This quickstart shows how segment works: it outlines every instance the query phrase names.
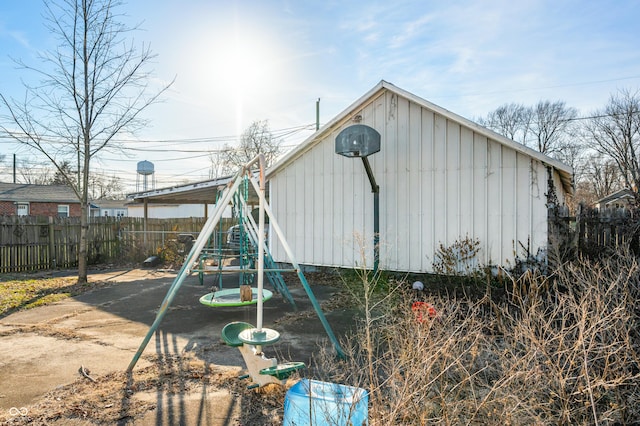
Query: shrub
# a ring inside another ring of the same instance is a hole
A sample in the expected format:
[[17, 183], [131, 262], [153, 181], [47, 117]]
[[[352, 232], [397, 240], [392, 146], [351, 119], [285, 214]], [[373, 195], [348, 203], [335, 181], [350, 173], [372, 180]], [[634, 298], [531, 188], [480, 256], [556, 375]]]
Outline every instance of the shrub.
[[[324, 372], [323, 379], [365, 388], [370, 391], [370, 424], [628, 424], [640, 422], [640, 391], [636, 385], [640, 377], [639, 311], [636, 305], [640, 297], [640, 268], [635, 257], [623, 254], [593, 263], [580, 260], [563, 265], [550, 277], [530, 272], [512, 280], [508, 297], [496, 301], [487, 296], [479, 300], [432, 295], [429, 301], [439, 311], [436, 319], [418, 322], [410, 308], [412, 298], [376, 298], [376, 315], [365, 315], [361, 327], [341, 345], [348, 356], [340, 362], [329, 356], [319, 357], [319, 370]], [[366, 289], [376, 287], [370, 282], [365, 282]]]
[[457, 240], [448, 247], [440, 243], [436, 252], [434, 261], [432, 266], [435, 273], [439, 274], [457, 276], [468, 276], [478, 271], [480, 268], [477, 257], [480, 251], [480, 239], [467, 237]]

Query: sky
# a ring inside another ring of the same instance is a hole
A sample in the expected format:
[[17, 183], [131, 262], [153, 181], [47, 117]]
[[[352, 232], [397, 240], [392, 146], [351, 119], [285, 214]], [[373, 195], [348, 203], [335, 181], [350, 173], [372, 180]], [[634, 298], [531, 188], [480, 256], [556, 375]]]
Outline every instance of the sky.
[[[117, 9], [127, 25], [139, 24], [140, 30], [127, 34], [137, 47], [147, 43], [154, 53], [152, 89], [174, 82], [161, 101], [143, 112], [150, 124], [129, 137], [121, 152], [104, 152], [91, 167], [107, 176], [117, 174], [130, 191], [142, 188], [135, 166], [144, 159], [154, 164], [156, 188], [208, 179], [210, 162], [208, 153], [236, 143], [243, 131], [255, 121], [267, 120], [272, 133], [289, 149], [311, 135], [315, 129], [316, 103], [320, 99], [320, 125], [328, 122], [382, 80], [384, 80], [466, 118], [476, 119], [509, 102], [531, 105], [540, 100], [563, 101], [585, 116], [605, 106], [611, 95], [622, 89], [640, 89], [640, 0], [429, 0], [361, 1], [335, 0], [132, 0]], [[38, 54], [56, 45], [44, 25], [42, 0], [1, 0], [0, 5], [0, 94], [17, 98], [24, 97], [23, 82], [35, 77], [16, 67], [13, 57], [38, 68]], [[45, 158], [0, 138], [0, 154], [36, 168], [47, 164]], [[13, 176], [5, 175], [0, 181], [10, 182]]]

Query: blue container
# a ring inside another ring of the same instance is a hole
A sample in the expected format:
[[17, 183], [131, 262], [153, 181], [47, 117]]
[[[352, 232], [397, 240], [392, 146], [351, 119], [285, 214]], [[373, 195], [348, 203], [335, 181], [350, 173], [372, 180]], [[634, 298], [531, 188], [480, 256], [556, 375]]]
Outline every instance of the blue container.
[[361, 388], [307, 379], [302, 379], [289, 389], [286, 394], [284, 404], [284, 426], [305, 426], [309, 425], [354, 426], [368, 425], [368, 392]]

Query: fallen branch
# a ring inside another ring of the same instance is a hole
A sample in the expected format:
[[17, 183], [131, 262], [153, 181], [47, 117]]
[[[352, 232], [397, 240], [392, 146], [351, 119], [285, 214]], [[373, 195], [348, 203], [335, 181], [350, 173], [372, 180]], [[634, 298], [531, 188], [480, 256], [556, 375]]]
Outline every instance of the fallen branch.
[[81, 375], [95, 383], [97, 381], [89, 375], [90, 373], [90, 371], [83, 366], [81, 365], [78, 371]]

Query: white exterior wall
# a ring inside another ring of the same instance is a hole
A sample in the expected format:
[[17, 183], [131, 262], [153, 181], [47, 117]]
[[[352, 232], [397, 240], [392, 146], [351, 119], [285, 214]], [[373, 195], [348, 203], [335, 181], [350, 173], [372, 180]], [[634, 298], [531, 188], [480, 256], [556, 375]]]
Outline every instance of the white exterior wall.
[[[159, 219], [176, 218], [203, 217], [205, 216], [204, 204], [168, 204], [164, 205], [154, 204], [148, 204], [148, 218], [155, 218]], [[144, 217], [144, 204], [128, 204], [128, 217]], [[209, 205], [209, 211], [210, 213], [215, 205]]]
[[[361, 123], [375, 128], [382, 134], [381, 151], [368, 158], [380, 190], [380, 267], [384, 270], [430, 272], [438, 245], [448, 246], [467, 236], [479, 239], [482, 245], [478, 261], [482, 264], [512, 265], [517, 254], [524, 255], [519, 243], [530, 248], [533, 254], [547, 245], [547, 168], [541, 161], [511, 148], [390, 91], [382, 91], [377, 97], [354, 113], [362, 116]], [[322, 266], [352, 267], [363, 264], [362, 250], [368, 267], [373, 265], [373, 196], [361, 159], [343, 157], [334, 153], [335, 138], [342, 129], [355, 123], [345, 119], [320, 141], [301, 153], [271, 177], [270, 203], [276, 219], [281, 227], [298, 263]], [[281, 245], [274, 238], [271, 250], [275, 261], [289, 261]], [[554, 175], [559, 200], [564, 201], [559, 177]]]

